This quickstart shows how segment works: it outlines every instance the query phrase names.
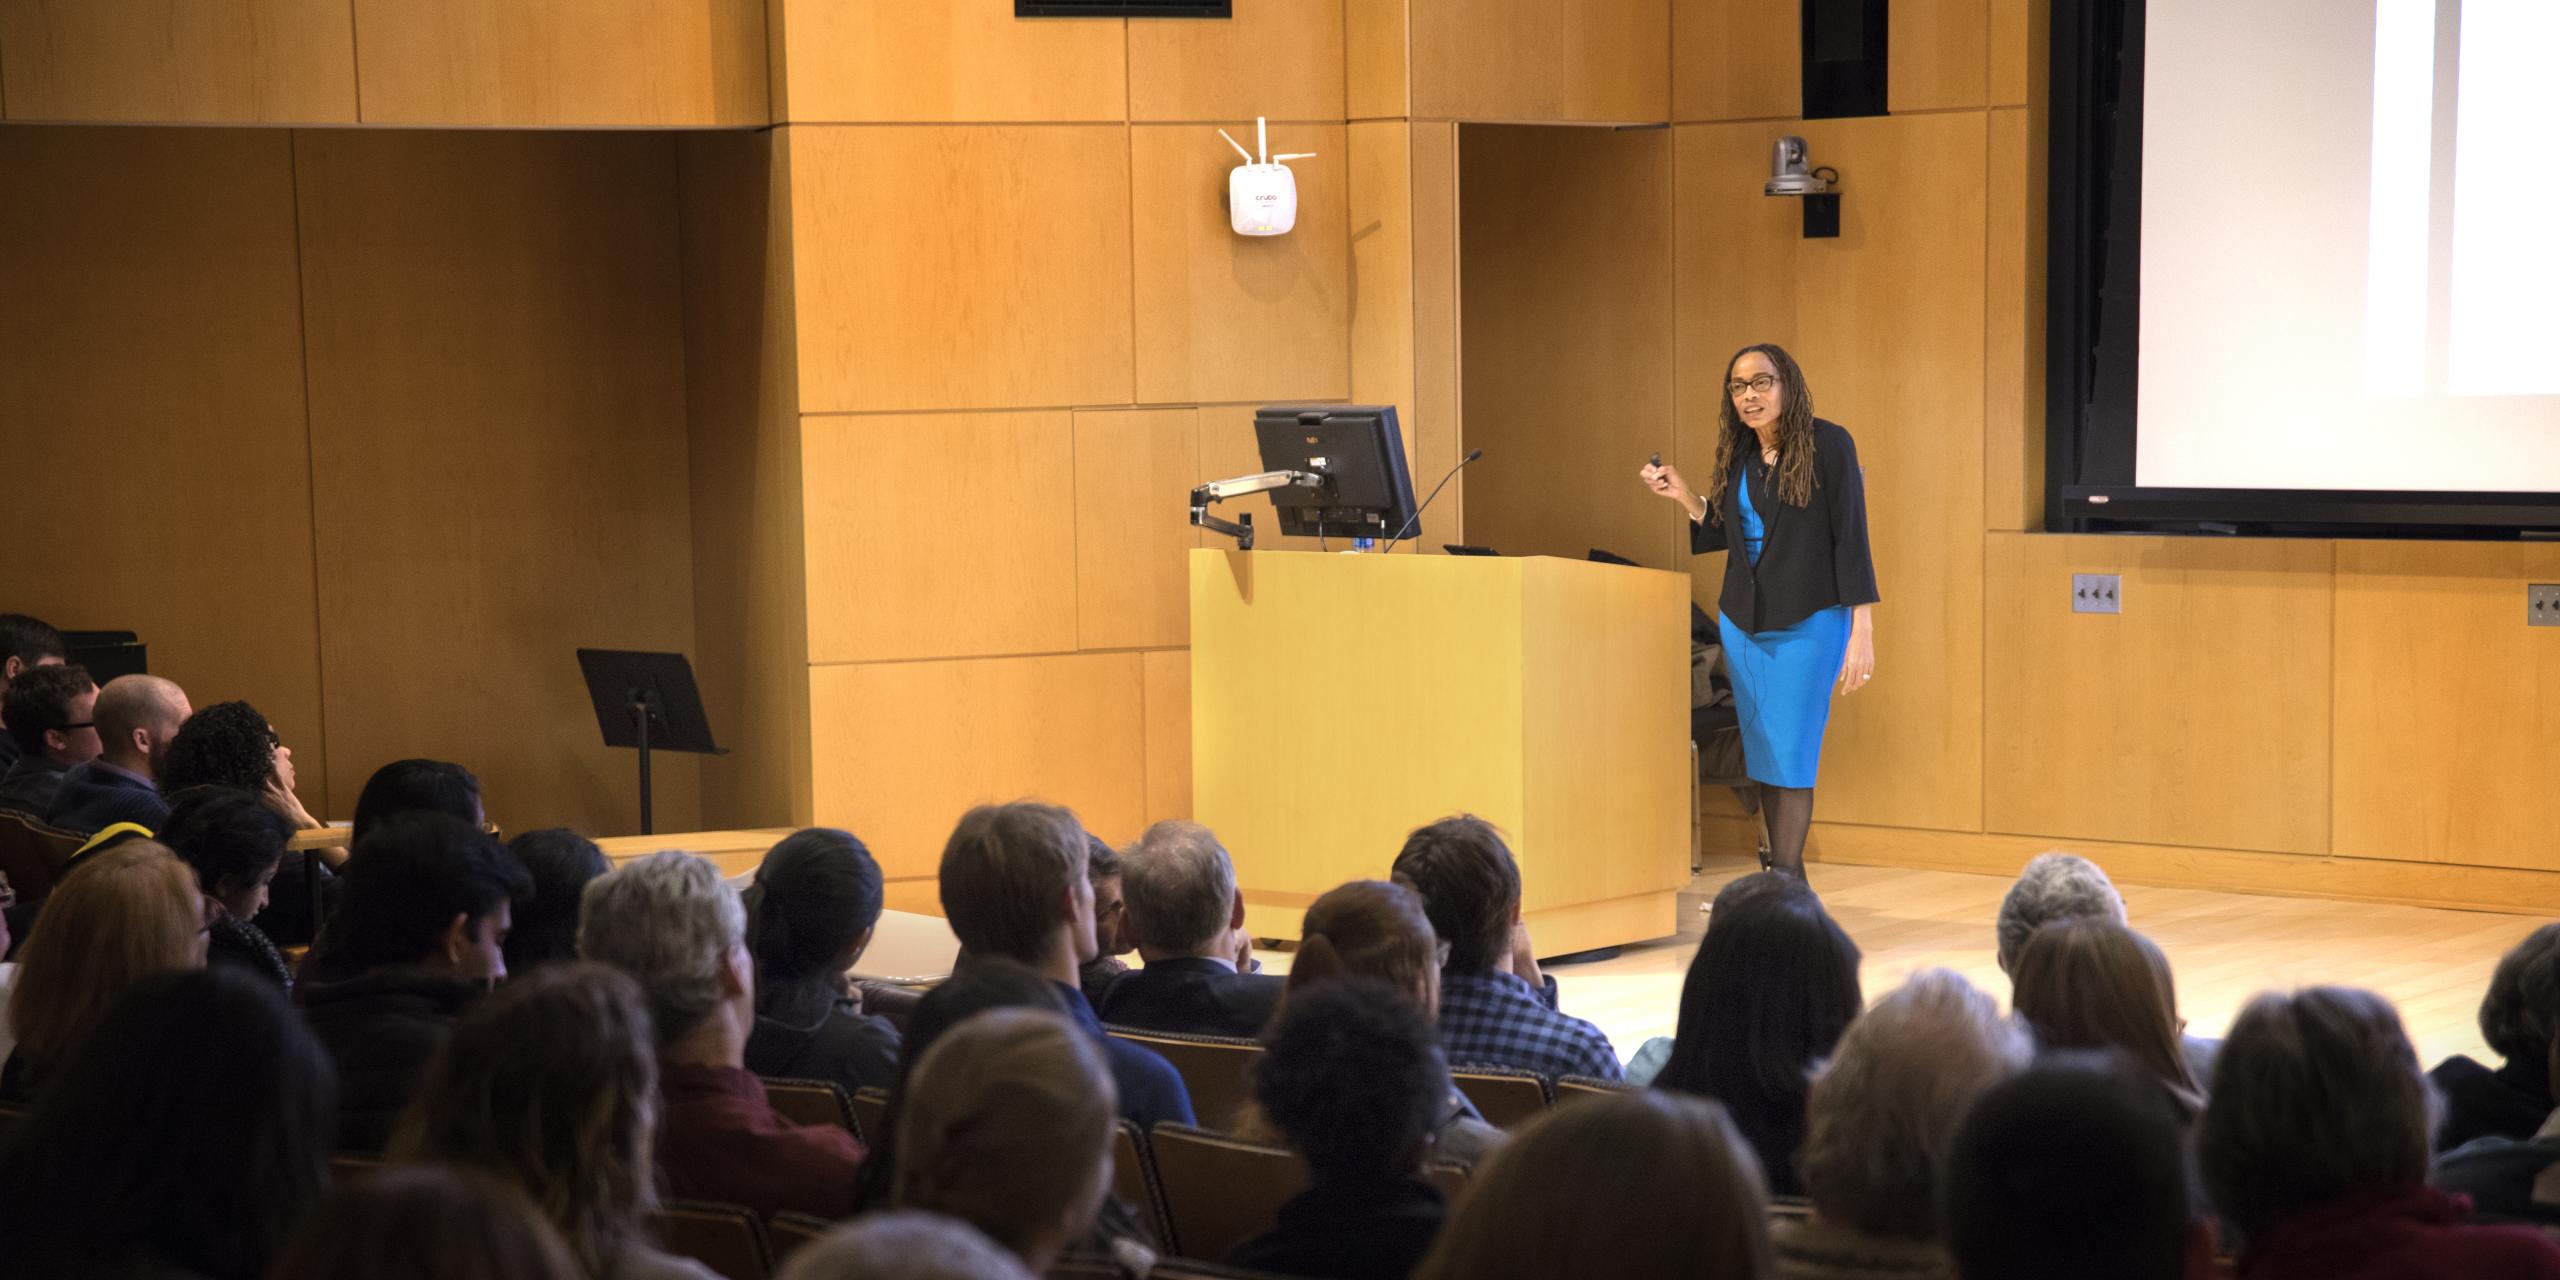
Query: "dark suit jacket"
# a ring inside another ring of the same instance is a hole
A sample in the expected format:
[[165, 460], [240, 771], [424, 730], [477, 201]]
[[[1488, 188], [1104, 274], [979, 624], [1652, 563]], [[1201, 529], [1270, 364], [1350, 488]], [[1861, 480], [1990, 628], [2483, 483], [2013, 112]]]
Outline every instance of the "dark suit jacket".
[[[1839, 425], [1816, 418], [1813, 431], [1815, 486], [1806, 507], [1794, 507], [1779, 500], [1773, 471], [1753, 455], [1731, 480], [1720, 509], [1711, 507], [1709, 520], [1692, 526], [1692, 554], [1727, 551], [1719, 609], [1746, 633], [1784, 630], [1827, 608], [1875, 603], [1879, 599], [1869, 547], [1861, 471], [1851, 435]], [[1764, 546], [1756, 566], [1747, 554], [1733, 487], [1749, 483], [1751, 504], [1764, 525]]]
[[49, 809], [66, 771], [65, 766], [42, 754], [23, 755], [0, 776], [0, 809], [22, 813], [40, 820]]
[[44, 818], [48, 825], [87, 836], [118, 822], [132, 822], [156, 832], [169, 816], [169, 806], [149, 780], [138, 778], [95, 760], [74, 766], [64, 774]]
[[1125, 974], [1112, 984], [1098, 1012], [1106, 1023], [1142, 1030], [1244, 1037], [1258, 1036], [1271, 1018], [1286, 982], [1279, 976], [1237, 973], [1216, 961], [1194, 958], [1160, 960]]

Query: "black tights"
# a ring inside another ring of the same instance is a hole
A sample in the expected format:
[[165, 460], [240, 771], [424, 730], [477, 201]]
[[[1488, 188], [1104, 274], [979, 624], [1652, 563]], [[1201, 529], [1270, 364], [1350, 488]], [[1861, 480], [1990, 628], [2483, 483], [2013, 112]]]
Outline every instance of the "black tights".
[[1769, 847], [1768, 858], [1771, 868], [1790, 874], [1801, 880], [1805, 879], [1803, 852], [1813, 810], [1813, 789], [1784, 787], [1758, 782], [1757, 787]]

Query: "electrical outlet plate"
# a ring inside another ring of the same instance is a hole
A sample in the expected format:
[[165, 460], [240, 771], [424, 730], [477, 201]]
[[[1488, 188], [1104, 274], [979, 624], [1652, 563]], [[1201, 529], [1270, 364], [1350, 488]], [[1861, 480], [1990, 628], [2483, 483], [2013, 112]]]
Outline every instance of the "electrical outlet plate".
[[2560, 627], [2560, 584], [2530, 584], [2528, 588], [2527, 623], [2531, 626]]
[[2121, 574], [2074, 574], [2072, 581], [2072, 608], [2075, 613], [2121, 614]]

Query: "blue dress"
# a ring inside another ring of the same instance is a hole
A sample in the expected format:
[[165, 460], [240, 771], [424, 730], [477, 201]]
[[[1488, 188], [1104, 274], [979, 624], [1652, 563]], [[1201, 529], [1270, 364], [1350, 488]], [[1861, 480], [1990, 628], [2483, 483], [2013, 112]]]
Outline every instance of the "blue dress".
[[[1742, 732], [1747, 775], [1762, 784], [1796, 788], [1814, 787], [1831, 699], [1845, 656], [1851, 628], [1850, 607], [1833, 605], [1786, 629], [1748, 633], [1719, 611], [1719, 629]], [[1736, 476], [1734, 513], [1752, 564], [1757, 566], [1765, 539], [1765, 526], [1751, 502], [1749, 479]]]

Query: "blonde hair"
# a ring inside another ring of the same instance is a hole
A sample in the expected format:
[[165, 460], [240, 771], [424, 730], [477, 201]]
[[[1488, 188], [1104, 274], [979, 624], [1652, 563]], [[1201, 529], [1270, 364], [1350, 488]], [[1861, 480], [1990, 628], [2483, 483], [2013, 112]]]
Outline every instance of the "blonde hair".
[[39, 1070], [89, 1036], [118, 996], [137, 982], [158, 973], [199, 967], [205, 962], [201, 939], [206, 927], [202, 897], [194, 873], [165, 846], [149, 841], [130, 841], [81, 861], [47, 899], [41, 920], [26, 941], [9, 1006], [10, 1028], [32, 1069]]
[[2162, 951], [2140, 933], [2103, 918], [2081, 918], [2045, 926], [2032, 934], [2019, 954], [2013, 980], [2013, 1009], [2033, 1029], [2040, 1045], [2047, 1048], [2120, 1050], [2139, 1068], [2160, 1080], [2190, 1119], [2201, 1109], [2205, 1097], [2184, 1056], [2172, 971]]
[[1756, 1280], [1774, 1275], [1762, 1178], [1756, 1161], [1719, 1104], [1662, 1090], [1638, 1090], [1573, 1104], [1537, 1120], [1483, 1165], [1450, 1215], [1433, 1249], [1414, 1273], [1414, 1280], [1530, 1280], [1602, 1272], [1628, 1280]]
[[976, 1013], [936, 1039], [912, 1068], [896, 1129], [893, 1205], [944, 1214], [969, 1223], [1027, 1259], [1044, 1234], [1077, 1214], [1091, 1214], [1104, 1187], [1119, 1102], [1099, 1048], [1062, 1016], [1045, 1010], [1009, 1008]]

